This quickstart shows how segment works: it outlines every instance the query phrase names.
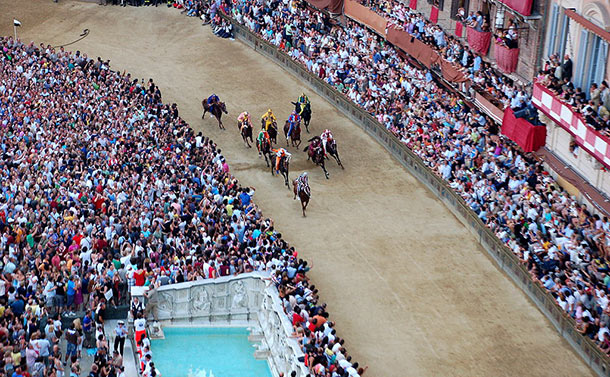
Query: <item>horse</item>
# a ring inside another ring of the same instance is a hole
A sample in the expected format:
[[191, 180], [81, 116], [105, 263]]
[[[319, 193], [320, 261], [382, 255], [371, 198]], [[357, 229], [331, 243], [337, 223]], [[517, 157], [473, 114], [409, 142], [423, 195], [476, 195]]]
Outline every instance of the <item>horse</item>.
[[209, 112], [214, 116], [215, 116], [218, 122], [219, 128], [224, 130], [225, 128], [221, 120], [222, 113], [228, 114], [225, 103], [223, 102], [218, 102], [215, 107], [214, 105], [210, 110], [210, 107], [207, 102], [207, 98], [202, 101], [202, 105], [204, 110], [202, 115], [202, 119], [204, 119], [206, 113]]
[[252, 128], [251, 124], [245, 120], [243, 121], [245, 122], [238, 122], [238, 127], [240, 130], [241, 135], [243, 140], [247, 145], [250, 149], [252, 147], [251, 146], [247, 139], [248, 139], [248, 137], [253, 144]]
[[312, 112], [311, 111], [311, 106], [308, 102], [302, 112], [301, 111], [301, 104], [298, 102], [291, 102], [295, 107], [295, 111], [300, 114], [301, 117], [306, 128], [306, 133], [310, 133], [308, 127], [310, 123], [311, 119]]
[[325, 174], [326, 179], [329, 179], [329, 174], [325, 167], [325, 158], [323, 148], [322, 148], [319, 136], [314, 137], [308, 140], [309, 144], [303, 151], [308, 153], [308, 160], [311, 159], [314, 163], [322, 168]]
[[297, 183], [298, 179], [294, 179], [292, 183], [293, 183], [293, 189], [294, 195], [293, 200], [296, 200], [297, 194], [302, 205], [302, 209], [303, 217], [307, 217], [305, 212], [311, 195], [311, 191], [309, 186], [307, 185], [304, 187], [298, 188], [298, 184]]
[[[290, 134], [291, 145], [298, 148], [299, 147], [301, 143], [300, 134], [301, 133], [300, 122], [298, 122], [294, 128], [291, 135]], [[287, 120], [283, 128], [286, 139], [287, 147], [288, 145], [288, 133], [290, 126], [290, 122], [288, 121]]]
[[261, 144], [257, 138], [256, 142], [257, 148], [259, 152], [259, 156], [262, 154], [264, 157], [268, 168], [269, 166], [269, 161], [272, 161], [271, 150], [271, 145], [270, 141], [265, 138], [263, 138]]
[[[274, 121], [268, 128], [267, 130], [266, 130], [269, 136], [270, 140], [272, 144], [277, 144], [277, 123]], [[265, 121], [263, 118], [261, 121], [262, 125], [262, 129], [265, 129]]]
[[338, 149], [337, 144], [334, 138], [333, 138], [331, 142], [326, 144], [326, 149], [327, 153], [333, 157], [341, 168], [344, 169], [344, 166], [343, 166], [338, 153]]
[[[289, 162], [287, 158], [283, 156], [280, 162], [279, 167], [280, 174], [284, 177], [285, 184], [289, 189], [289, 182], [288, 178], [289, 170]], [[272, 157], [271, 162], [271, 171], [272, 175], [275, 175], [274, 171], [275, 169], [276, 164], [276, 160], [278, 156], [274, 154]]]

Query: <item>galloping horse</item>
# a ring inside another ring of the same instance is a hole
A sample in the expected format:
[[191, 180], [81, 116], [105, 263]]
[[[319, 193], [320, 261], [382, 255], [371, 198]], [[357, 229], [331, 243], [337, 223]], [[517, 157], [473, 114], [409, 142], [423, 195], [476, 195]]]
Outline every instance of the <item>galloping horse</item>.
[[309, 133], [308, 125], [310, 124], [312, 112], [311, 111], [311, 106], [308, 102], [302, 112], [301, 111], [301, 104], [297, 102], [291, 102], [295, 107], [295, 111], [300, 114], [301, 117], [306, 128], [306, 132]]
[[297, 194], [302, 205], [302, 209], [303, 217], [307, 217], [305, 213], [309, 200], [311, 196], [311, 190], [308, 184], [302, 187], [298, 187], [298, 178], [294, 180], [293, 181], [293, 189], [294, 195], [293, 200], [296, 200]]
[[257, 139], [256, 145], [259, 152], [259, 156], [261, 153], [264, 157], [268, 168], [269, 166], [269, 162], [273, 160], [271, 154], [271, 145], [270, 141], [265, 138], [262, 138], [262, 142], [261, 142]]
[[[286, 157], [282, 157], [279, 164], [279, 169], [280, 173], [284, 178], [285, 184], [289, 189], [289, 182], [288, 178], [289, 170], [289, 162], [287, 158]], [[275, 169], [276, 164], [276, 160], [278, 156], [274, 154], [272, 157], [271, 162], [271, 171], [272, 175], [275, 175], [274, 171]]]
[[333, 157], [341, 168], [344, 169], [344, 167], [341, 162], [338, 152], [337, 144], [334, 138], [331, 142], [326, 144], [326, 149], [327, 153]]
[[[294, 128], [290, 136], [291, 144], [293, 147], [297, 147], [301, 144], [300, 133], [301, 133], [300, 122], [298, 122]], [[283, 128], [286, 139], [287, 147], [288, 145], [288, 133], [290, 126], [290, 122], [288, 121], [287, 120]]]
[[238, 127], [240, 130], [241, 135], [243, 140], [247, 145], [250, 149], [252, 147], [251, 146], [247, 139], [249, 138], [251, 143], [255, 143], [253, 142], [252, 129], [252, 125], [246, 120], [245, 119], [242, 123], [238, 122]]
[[311, 159], [314, 163], [322, 168], [324, 172], [327, 179], [329, 179], [329, 174], [325, 167], [325, 159], [324, 152], [322, 148], [321, 141], [319, 136], [316, 136], [308, 140], [309, 144], [303, 151], [308, 153], [308, 160]]
[[214, 107], [213, 105], [211, 110], [210, 107], [207, 103], [207, 102], [206, 98], [202, 101], [202, 105], [204, 110], [202, 115], [202, 119], [204, 119], [205, 115], [207, 112], [211, 112], [212, 115], [216, 117], [220, 129], [225, 129], [225, 128], [221, 120], [222, 113], [228, 114], [226, 107], [224, 102], [218, 102]]
[[[277, 144], [277, 123], [273, 122], [266, 130], [269, 136], [270, 140], [272, 144]], [[264, 130], [265, 128], [265, 123], [264, 118], [262, 121], [261, 119], [262, 127]]]

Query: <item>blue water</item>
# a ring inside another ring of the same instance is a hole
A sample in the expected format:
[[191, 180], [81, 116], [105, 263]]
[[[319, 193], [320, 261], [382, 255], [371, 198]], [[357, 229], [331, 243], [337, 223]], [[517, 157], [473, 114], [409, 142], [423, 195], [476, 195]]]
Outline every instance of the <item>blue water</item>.
[[214, 377], [272, 377], [271, 373], [265, 360], [256, 360], [253, 356], [255, 349], [248, 340], [249, 331], [245, 328], [188, 328], [164, 327], [165, 340], [151, 340], [153, 360], [163, 377], [210, 377], [212, 372]]

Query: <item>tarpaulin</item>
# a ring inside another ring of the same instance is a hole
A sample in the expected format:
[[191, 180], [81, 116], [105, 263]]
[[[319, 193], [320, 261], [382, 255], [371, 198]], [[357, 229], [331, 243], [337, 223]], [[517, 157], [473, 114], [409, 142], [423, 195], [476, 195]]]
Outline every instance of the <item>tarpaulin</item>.
[[386, 38], [389, 42], [400, 48], [428, 68], [431, 68], [432, 62], [437, 59], [433, 56], [437, 53], [430, 47], [405, 31], [393, 28], [389, 28], [387, 31]]
[[432, 23], [436, 24], [438, 21], [439, 10], [437, 7], [433, 6], [432, 5], [429, 19]]
[[496, 62], [498, 66], [502, 71], [506, 73], [510, 73], [515, 72], [518, 64], [519, 53], [519, 49], [517, 48], [510, 49], [503, 45], [495, 43], [495, 56]]
[[319, 9], [328, 9], [329, 12], [336, 14], [341, 14], [343, 11], [343, 0], [307, 0], [311, 5]]
[[417, 8], [417, 0], [410, 0], [409, 4], [409, 8], [413, 10], [416, 10]]
[[516, 118], [513, 111], [509, 106], [505, 109], [501, 133], [516, 143], [522, 148], [524, 152], [530, 152], [538, 150], [541, 147], [545, 145], [546, 137], [546, 126], [535, 126], [523, 118]]
[[516, 11], [525, 16], [527, 16], [531, 15], [532, 11], [533, 0], [500, 0], [501, 2], [505, 4], [512, 9]]
[[381, 35], [385, 35], [385, 31], [387, 24], [387, 20], [383, 17], [377, 14], [373, 11], [366, 7], [353, 0], [346, 0], [344, 3], [344, 13], [351, 18], [360, 22], [364, 24], [370, 28], [374, 30]]
[[467, 37], [468, 43], [473, 51], [486, 56], [490, 45], [492, 34], [491, 32], [480, 32], [471, 27], [467, 27]]
[[462, 37], [463, 35], [463, 24], [457, 20], [455, 30], [455, 35], [458, 37]]

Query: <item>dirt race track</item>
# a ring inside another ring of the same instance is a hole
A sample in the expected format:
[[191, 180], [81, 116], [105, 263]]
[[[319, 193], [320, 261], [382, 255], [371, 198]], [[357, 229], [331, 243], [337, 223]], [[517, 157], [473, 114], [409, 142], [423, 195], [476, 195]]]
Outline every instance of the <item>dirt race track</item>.
[[[221, 40], [213, 36], [209, 28], [167, 7], [136, 9], [67, 1], [0, 0], [0, 34], [13, 35], [12, 19], [17, 18], [23, 25], [18, 32], [23, 41], [57, 45], [73, 42], [86, 27], [91, 31], [87, 38], [66, 48], [109, 59], [113, 69], [125, 69], [139, 78], [153, 78], [160, 87], [166, 102], [177, 102], [182, 116], [197, 130], [201, 130], [219, 144], [233, 172], [244, 185], [257, 187], [255, 200], [283, 234], [314, 266], [311, 276], [337, 325], [339, 335], [346, 338], [348, 350], [362, 364], [371, 365], [366, 376], [587, 376], [593, 373], [518, 288], [494, 266], [472, 236], [458, 220], [380, 146], [334, 108], [285, 71], [238, 41]], [[301, 218], [300, 207], [278, 177], [272, 177], [254, 150], [244, 147], [235, 125], [236, 116], [245, 109], [258, 117], [270, 106], [282, 123], [293, 109], [291, 104], [303, 90], [310, 95], [313, 111], [312, 130], [318, 134], [326, 127], [334, 131], [346, 168], [343, 172], [334, 162], [329, 163], [330, 180], [325, 180], [321, 170], [307, 162], [304, 154], [293, 149], [292, 177], [304, 170], [309, 171], [313, 195], [307, 218]], [[220, 131], [212, 119], [201, 120], [201, 98], [216, 92], [227, 104], [226, 131]]]

